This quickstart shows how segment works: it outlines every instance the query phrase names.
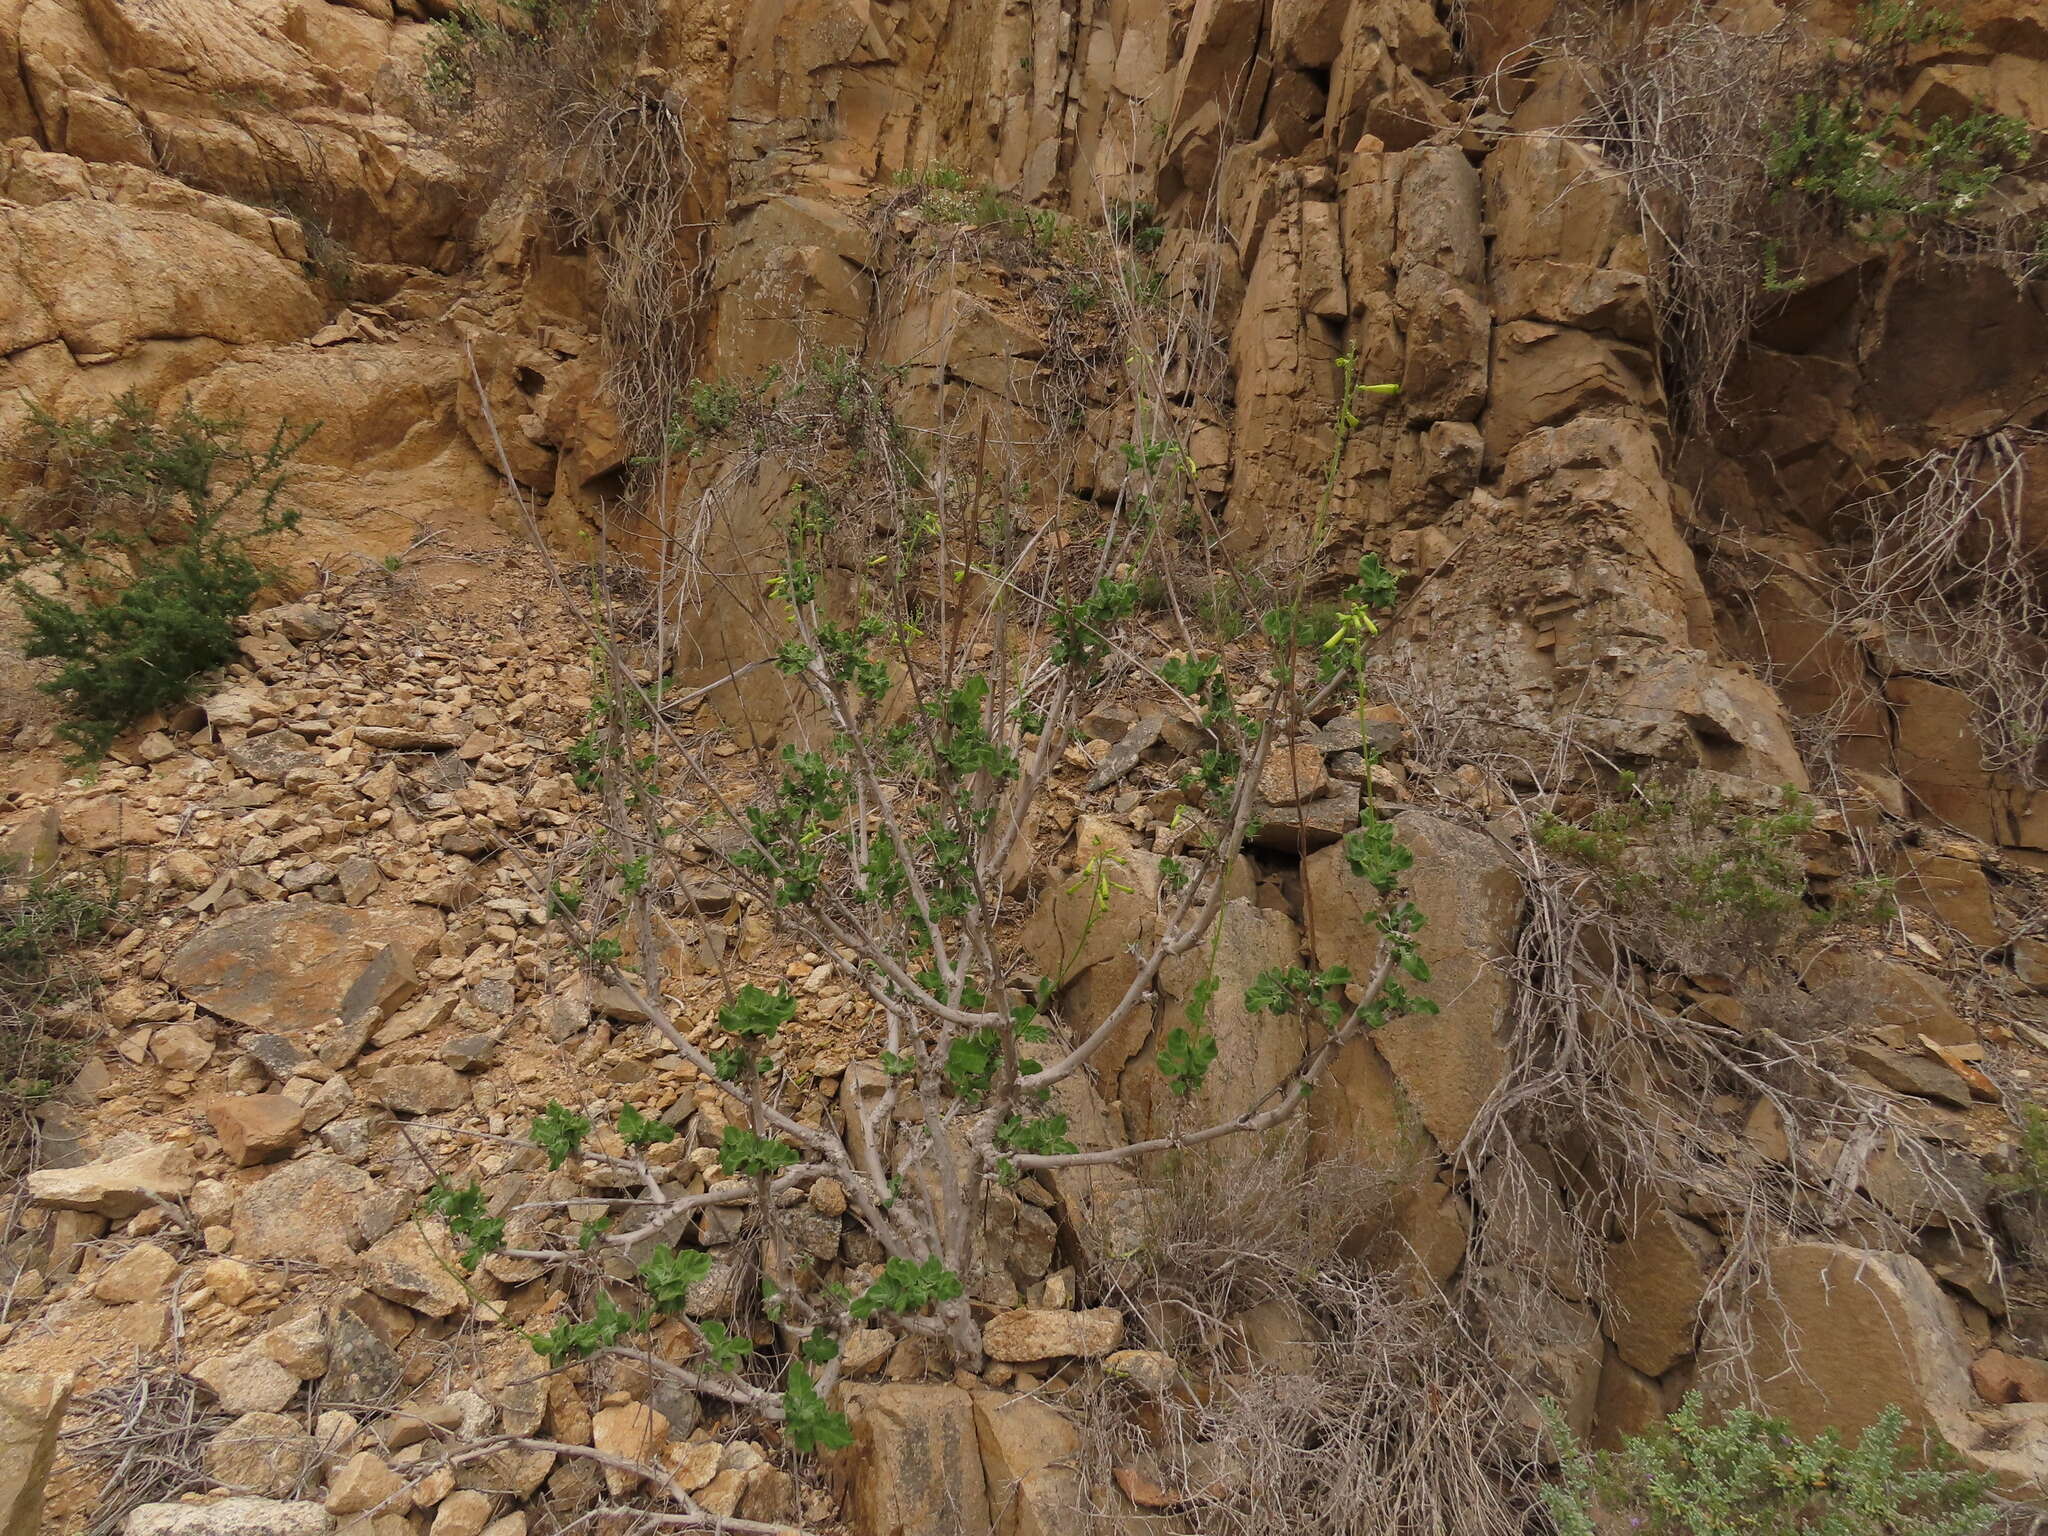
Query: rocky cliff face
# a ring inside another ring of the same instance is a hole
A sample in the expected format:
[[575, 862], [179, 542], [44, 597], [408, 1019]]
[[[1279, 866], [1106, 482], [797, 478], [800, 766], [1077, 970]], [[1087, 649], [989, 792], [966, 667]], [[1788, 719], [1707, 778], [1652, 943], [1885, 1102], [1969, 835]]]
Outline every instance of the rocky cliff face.
[[[8, 1368], [35, 1368], [45, 1323], [132, 1346], [197, 1378], [204, 1476], [266, 1507], [151, 1530], [526, 1531], [634, 1483], [575, 1454], [502, 1449], [481, 1479], [409, 1448], [499, 1433], [657, 1458], [715, 1513], [860, 1531], [1064, 1532], [1091, 1498], [1134, 1529], [1190, 1502], [1126, 1458], [1097, 1490], [1070, 1421], [1015, 1388], [1096, 1389], [1126, 1323], [1095, 1311], [1130, 1187], [1066, 1173], [999, 1201], [975, 1299], [1058, 1336], [957, 1381], [912, 1338], [870, 1340], [850, 1406], [858, 1442], [827, 1484], [790, 1482], [759, 1445], [694, 1431], [698, 1401], [624, 1376], [583, 1397], [524, 1377], [512, 1327], [555, 1303], [513, 1257], [453, 1286], [404, 1153], [417, 1117], [494, 1135], [592, 1072], [715, 1141], [718, 1101], [619, 1001], [564, 982], [540, 927], [550, 854], [594, 808], [562, 763], [594, 683], [522, 542], [622, 548], [655, 578], [644, 661], [709, 685], [758, 651], [762, 558], [818, 430], [764, 410], [763, 382], [797, 380], [843, 429], [871, 390], [926, 454], [1003, 483], [1057, 543], [1136, 483], [1148, 442], [1184, 456], [1194, 534], [1246, 592], [1334, 591], [1370, 552], [1406, 576], [1374, 673], [1377, 721], [1307, 720], [1216, 948], [1240, 982], [1270, 965], [1370, 967], [1369, 898], [1334, 846], [1367, 795], [1399, 804], [1444, 1009], [1346, 1048], [1292, 1157], [1370, 1164], [1393, 1189], [1371, 1238], [1434, 1288], [1494, 1300], [1493, 1353], [1599, 1437], [1641, 1429], [1700, 1384], [1855, 1433], [1894, 1401], [2026, 1501], [2048, 1490], [2048, 1340], [2038, 1212], [2010, 1199], [2012, 1118], [2048, 1067], [2048, 659], [2048, 343], [2038, 151], [2010, 157], [1984, 217], [1882, 238], [1846, 219], [1756, 237], [1726, 354], [1706, 355], [1721, 290], [1681, 276], [1706, 243], [1619, 78], [1687, 37], [1806, 82], [1867, 68], [1907, 115], [1998, 113], [2048, 132], [2048, 25], [2022, 0], [1969, 0], [1949, 31], [1889, 47], [1852, 4], [1642, 5], [1600, 27], [1546, 0], [765, 0], [601, 0], [599, 41], [524, 76], [465, 50], [478, 35], [542, 40], [536, 6], [412, 0], [0, 0], [0, 508], [30, 505], [35, 415], [187, 398], [257, 428], [312, 420], [284, 608], [257, 627], [231, 686], [123, 749], [101, 782], [64, 781], [30, 668], [9, 662], [0, 720], [18, 768], [7, 845], [46, 860], [130, 851], [163, 912], [107, 955], [109, 1055], [46, 1122], [59, 1146], [9, 1244]], [[1768, 997], [1743, 991], [1746, 962], [1574, 930], [1544, 825], [1621, 770], [1703, 786], [1755, 819], [1811, 792], [1794, 862], [1808, 900], [1826, 906], [1863, 874], [1894, 881], [1899, 917], [1816, 956]], [[1189, 724], [1139, 688], [1098, 714], [1037, 844], [1022, 950], [1061, 981], [1078, 1032], [1120, 993], [1157, 909]], [[714, 993], [700, 944], [805, 981], [816, 1115], [874, 1090], [872, 1023], [825, 957], [780, 949], [764, 913], [716, 888], [680, 922], [690, 1003]], [[1153, 1059], [1203, 977], [1171, 966], [1070, 1111], [1102, 1138], [1153, 1135], [1176, 1113]], [[1790, 1040], [1823, 1013], [1841, 1100], [1725, 1075], [1698, 1036]], [[1313, 1041], [1224, 1007], [1214, 1109], [1253, 1104]], [[775, 674], [756, 671], [713, 698], [734, 749], [803, 733]], [[46, 1467], [62, 1389], [26, 1386], [5, 1456]], [[813, 1192], [820, 1261], [870, 1262], [844, 1206]], [[604, 1196], [502, 1158], [500, 1204]], [[1108, 845], [1137, 886], [1096, 913], [1073, 882]], [[832, 568], [847, 582], [901, 534], [881, 502]], [[50, 1529], [86, 1529], [88, 1471], [68, 1463]], [[1645, 72], [1702, 119], [1715, 82]], [[1618, 1167], [1642, 1199], [1610, 1209], [1585, 1193]], [[71, 1410], [123, 1408], [111, 1370]]]

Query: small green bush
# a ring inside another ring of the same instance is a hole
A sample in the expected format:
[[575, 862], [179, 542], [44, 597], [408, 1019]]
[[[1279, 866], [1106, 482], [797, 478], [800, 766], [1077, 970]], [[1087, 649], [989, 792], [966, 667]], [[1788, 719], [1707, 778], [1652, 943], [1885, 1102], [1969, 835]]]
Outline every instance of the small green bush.
[[1943, 117], [1924, 127], [1915, 143], [1897, 108], [1875, 108], [1858, 95], [1838, 98], [1810, 92], [1797, 97], [1791, 116], [1775, 131], [1767, 167], [1772, 183], [1781, 190], [1805, 194], [1832, 208], [1865, 239], [1886, 244], [1907, 238], [1917, 220], [1960, 218], [1979, 208], [2004, 173], [2025, 165], [2032, 154], [2032, 131], [2025, 121], [1984, 111], [1959, 119]]
[[1788, 788], [1775, 809], [1745, 812], [1716, 792], [1678, 796], [1661, 786], [1624, 773], [1617, 798], [1576, 819], [1546, 813], [1532, 828], [1538, 846], [1589, 873], [1598, 899], [1637, 947], [1680, 965], [1706, 965], [1758, 952], [1772, 953], [1825, 926], [1876, 917], [1888, 911], [1888, 891], [1882, 881], [1859, 881], [1837, 891], [1831, 906], [1810, 904], [1802, 839], [1815, 828], [1816, 810], [1810, 798]]
[[1560, 1483], [1544, 1488], [1544, 1500], [1561, 1536], [1602, 1536], [1622, 1531], [1641, 1536], [1975, 1536], [1990, 1523], [1989, 1476], [1957, 1470], [1947, 1446], [1931, 1441], [1924, 1466], [1905, 1448], [1905, 1418], [1891, 1406], [1849, 1447], [1831, 1429], [1804, 1441], [1783, 1421], [1740, 1408], [1708, 1421], [1698, 1394], [1689, 1394], [1677, 1412], [1651, 1434], [1626, 1437], [1620, 1452], [1589, 1453], [1555, 1420], [1562, 1451]]
[[1857, 13], [1854, 35], [1866, 48], [1887, 54], [1930, 44], [1946, 47], [1967, 43], [1973, 34], [1957, 12], [1917, 0], [1866, 0]]
[[0, 524], [0, 580], [10, 580], [27, 625], [26, 655], [59, 663], [41, 689], [61, 699], [68, 717], [62, 733], [87, 757], [101, 756], [120, 732], [145, 715], [187, 699], [194, 678], [237, 655], [236, 626], [271, 573], [252, 553], [257, 541], [297, 527], [298, 513], [283, 504], [292, 458], [318, 428], [281, 423], [261, 448], [245, 445], [237, 420], [204, 416], [187, 403], [161, 422], [133, 395], [118, 400], [109, 414], [60, 419], [38, 410], [34, 419], [47, 485], [31, 526]]

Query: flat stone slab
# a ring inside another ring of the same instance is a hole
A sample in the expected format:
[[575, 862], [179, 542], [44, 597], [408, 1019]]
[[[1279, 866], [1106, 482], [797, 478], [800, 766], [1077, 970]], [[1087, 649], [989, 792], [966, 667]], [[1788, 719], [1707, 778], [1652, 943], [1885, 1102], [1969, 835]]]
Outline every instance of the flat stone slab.
[[238, 909], [210, 923], [175, 953], [165, 967], [162, 976], [186, 997], [211, 1013], [260, 1032], [289, 1035], [313, 1030], [336, 1018], [352, 985], [387, 943], [411, 951], [434, 936], [434, 926], [407, 912], [380, 912], [309, 902], [260, 904]]

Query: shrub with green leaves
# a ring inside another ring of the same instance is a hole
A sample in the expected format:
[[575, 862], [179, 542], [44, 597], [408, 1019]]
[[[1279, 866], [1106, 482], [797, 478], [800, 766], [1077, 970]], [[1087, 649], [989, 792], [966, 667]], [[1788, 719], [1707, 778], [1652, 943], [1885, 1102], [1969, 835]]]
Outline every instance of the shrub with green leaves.
[[[1192, 458], [1160, 409], [1167, 383], [1155, 378], [1127, 445], [1123, 500], [1092, 537], [1055, 551], [1048, 506], [993, 457], [963, 464], [956, 434], [939, 434], [928, 461], [891, 414], [888, 374], [828, 354], [754, 390], [678, 397], [689, 424], [674, 449], [774, 457], [788, 477], [760, 577], [731, 591], [733, 629], [759, 645], [742, 664], [786, 690], [805, 725], [753, 750], [752, 775], [736, 780], [711, 732], [680, 734], [671, 690], [645, 681], [619, 636], [599, 648], [589, 733], [568, 751], [568, 766], [608, 811], [581, 865], [546, 877], [544, 906], [567, 946], [693, 1070], [699, 1117], [688, 1148], [671, 1147], [645, 1111], [550, 1102], [526, 1129], [527, 1165], [579, 1190], [534, 1206], [569, 1208], [508, 1259], [558, 1270], [569, 1306], [528, 1337], [551, 1362], [629, 1353], [643, 1368], [776, 1423], [798, 1455], [845, 1445], [850, 1428], [833, 1405], [848, 1336], [875, 1327], [927, 1341], [965, 1370], [984, 1367], [990, 1203], [1039, 1197], [1062, 1170], [1165, 1161], [1226, 1137], [1250, 1145], [1301, 1112], [1341, 1051], [1391, 1018], [1428, 1013], [1421, 913], [1403, 895], [1410, 856], [1370, 804], [1339, 834], [1382, 944], [1362, 973], [1282, 967], [1257, 977], [1220, 974], [1229, 886], [1259, 815], [1262, 769], [1296, 724], [1362, 699], [1366, 653], [1400, 586], [1375, 556], [1310, 620], [1306, 574], [1264, 588], [1290, 616], [1221, 655], [1184, 630], [1170, 647], [1137, 614], [1140, 577], [1194, 517]], [[1064, 892], [1089, 930], [1122, 901], [1154, 901], [1121, 990], [1084, 1015], [1074, 997], [1079, 952], [1019, 949], [1020, 884], [1039, 813], [1074, 793], [1062, 778], [1104, 689], [1138, 673], [1192, 723], [1172, 852], [1145, 853], [1157, 894], [1138, 899], [1137, 849], [1088, 851]], [[655, 945], [626, 938], [685, 915], [662, 903], [705, 875], [705, 863], [795, 945], [828, 964], [873, 1075], [843, 1074], [835, 1108], [814, 1098], [816, 989], [762, 977], [752, 955], [725, 957], [715, 998], [680, 1018]], [[1112, 1035], [1154, 1009], [1166, 972], [1194, 989], [1183, 1020], [1128, 1070], [1155, 1071], [1170, 1088], [1147, 1135], [1107, 1144], [1069, 1101]], [[1230, 988], [1229, 1013], [1295, 1016], [1315, 1043], [1238, 1108], [1210, 1082], [1229, 1049], [1214, 1003]], [[827, 1208], [862, 1240], [816, 1255], [805, 1230]], [[716, 823], [713, 836], [679, 836], [676, 806], [687, 801]], [[693, 1316], [691, 1295], [717, 1278], [721, 1320]], [[1340, 445], [1363, 403], [1346, 359]], [[927, 198], [971, 197], [936, 170], [922, 178]], [[455, 1210], [472, 1244], [488, 1211]], [[1128, 283], [1115, 297], [1125, 313], [1144, 301]]]
[[1538, 847], [1587, 873], [1594, 894], [1639, 952], [1666, 962], [1702, 968], [1791, 947], [1830, 925], [1878, 917], [1889, 910], [1887, 887], [1880, 881], [1852, 881], [1838, 889], [1831, 904], [1821, 905], [1809, 895], [1804, 840], [1814, 831], [1816, 815], [1811, 798], [1786, 788], [1773, 808], [1748, 808], [1732, 804], [1717, 792], [1683, 795], [1625, 773], [1614, 796], [1577, 818], [1546, 812], [1532, 827]]
[[62, 732], [86, 757], [100, 756], [122, 731], [149, 713], [184, 702], [198, 677], [238, 655], [237, 621], [274, 573], [259, 555], [264, 542], [296, 528], [299, 515], [285, 500], [294, 457], [318, 428], [281, 422], [264, 441], [246, 442], [238, 420], [205, 416], [188, 402], [161, 420], [131, 394], [107, 412], [59, 418], [37, 409], [34, 424], [46, 485], [28, 520], [0, 527], [0, 579], [10, 580], [27, 628], [25, 653], [58, 665], [40, 687], [60, 700], [67, 716]]
[[1561, 1444], [1560, 1481], [1544, 1489], [1545, 1504], [1562, 1536], [1602, 1536], [1621, 1531], [1650, 1536], [1978, 1536], [1991, 1521], [1990, 1476], [1959, 1470], [1945, 1444], [1907, 1437], [1905, 1415], [1891, 1406], [1851, 1445], [1830, 1429], [1802, 1440], [1785, 1421], [1740, 1408], [1711, 1417], [1695, 1392], [1661, 1425], [1640, 1436], [1626, 1436], [1621, 1451], [1588, 1453], [1554, 1417], [1552, 1427]]

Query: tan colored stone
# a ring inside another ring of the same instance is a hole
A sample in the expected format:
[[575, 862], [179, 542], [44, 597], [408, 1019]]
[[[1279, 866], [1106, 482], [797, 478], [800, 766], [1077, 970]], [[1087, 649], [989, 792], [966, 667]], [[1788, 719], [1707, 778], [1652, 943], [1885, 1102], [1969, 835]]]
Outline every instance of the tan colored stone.
[[1971, 1381], [1980, 1397], [1992, 1404], [2031, 1403], [2048, 1403], [2048, 1361], [2015, 1356], [1999, 1350], [1991, 1350], [1975, 1359], [1970, 1366]]
[[1319, 798], [1329, 786], [1329, 779], [1322, 750], [1306, 742], [1273, 748], [1263, 766], [1259, 784], [1259, 794], [1264, 801], [1277, 806], [1296, 806]]
[[441, 1222], [400, 1224], [365, 1252], [359, 1262], [360, 1284], [377, 1295], [432, 1317], [448, 1317], [469, 1308], [471, 1295], [462, 1282], [459, 1253]]
[[69, 1169], [39, 1169], [28, 1176], [28, 1188], [32, 1203], [47, 1208], [95, 1213], [114, 1219], [125, 1219], [154, 1204], [153, 1197], [171, 1201], [190, 1193], [196, 1181], [196, 1168], [190, 1151], [179, 1144], [167, 1144]]
[[325, 1507], [335, 1515], [349, 1515], [385, 1507], [404, 1508], [396, 1503], [406, 1488], [405, 1481], [374, 1452], [362, 1451], [351, 1458], [331, 1476]]
[[316, 1485], [320, 1474], [320, 1455], [316, 1443], [294, 1418], [274, 1412], [251, 1412], [243, 1415], [208, 1441], [201, 1456], [206, 1476], [231, 1490], [275, 1498], [290, 1498]]
[[848, 1387], [843, 1404], [856, 1440], [852, 1447], [833, 1454], [827, 1466], [852, 1528], [862, 1536], [931, 1536], [935, 1533], [986, 1536], [992, 1530], [991, 1510], [971, 1395], [957, 1387], [887, 1384]]
[[156, 1244], [142, 1243], [131, 1249], [104, 1269], [95, 1279], [93, 1289], [95, 1297], [104, 1303], [114, 1305], [156, 1300], [178, 1269], [177, 1259], [169, 1252]]
[[230, 1161], [239, 1168], [281, 1158], [301, 1141], [304, 1116], [301, 1106], [280, 1093], [215, 1097], [207, 1103], [206, 1114]]
[[1910, 965], [1858, 949], [1845, 947], [1826, 950], [1805, 964], [1807, 986], [1847, 1010], [1847, 1015], [1876, 1027], [1898, 1026], [1911, 1036], [1923, 1034], [1943, 1045], [1967, 1045], [1977, 1040], [1974, 1028], [1954, 1011], [1947, 989], [1932, 977]]
[[1024, 1397], [1011, 1397], [993, 1392], [973, 1393], [974, 1420], [988, 1500], [995, 1517], [992, 1536], [1081, 1536], [1088, 1528], [1080, 1476], [1075, 1463], [1081, 1447], [1080, 1433], [1071, 1420], [1047, 1403]]
[[[591, 1416], [592, 1447], [606, 1455], [656, 1466], [669, 1437], [669, 1420], [647, 1404], [631, 1403], [602, 1409]], [[603, 1470], [606, 1485], [614, 1497], [624, 1497], [641, 1481], [635, 1474], [607, 1465]]]
[[[1395, 832], [1416, 858], [1406, 878], [1410, 897], [1428, 920], [1418, 944], [1433, 976], [1414, 990], [1438, 1004], [1439, 1014], [1397, 1019], [1346, 1049], [1346, 1057], [1380, 1057], [1422, 1126], [1446, 1149], [1459, 1145], [1498, 1079], [1506, 1060], [1497, 1036], [1513, 996], [1503, 965], [1513, 952], [1523, 901], [1521, 882], [1496, 845], [1484, 834], [1414, 810], [1393, 817]], [[1372, 973], [1378, 939], [1368, 920], [1380, 903], [1375, 891], [1351, 872], [1341, 845], [1315, 853], [1303, 864], [1314, 923], [1309, 941], [1318, 967], [1345, 965], [1356, 978]], [[1360, 1142], [1352, 1154], [1385, 1166], [1410, 1138], [1399, 1130], [1405, 1115], [1400, 1103], [1372, 1102], [1389, 1084], [1354, 1061], [1339, 1072], [1348, 1078], [1350, 1104], [1311, 1105], [1311, 1113], [1341, 1142], [1336, 1116], [1347, 1118]]]
[[9, 1371], [0, 1373], [0, 1536], [36, 1536], [42, 1529], [43, 1502], [57, 1448], [60, 1429], [73, 1385], [72, 1375]]
[[[281, 1166], [242, 1194], [235, 1207], [232, 1223], [235, 1253], [243, 1259], [299, 1259], [330, 1266], [344, 1263], [363, 1244], [360, 1204], [374, 1186], [367, 1173], [340, 1158], [318, 1153]], [[307, 1220], [308, 1211], [318, 1211], [320, 1220]]]
[[[411, 949], [433, 936], [410, 912], [376, 912], [322, 903], [261, 903], [217, 918], [175, 952], [163, 970], [163, 978], [210, 1012], [261, 1032], [303, 1035], [338, 1016], [345, 995], [384, 944]], [[281, 955], [292, 956], [291, 965], [278, 964]]]
[[247, 1347], [211, 1357], [192, 1368], [191, 1375], [211, 1392], [223, 1411], [232, 1414], [280, 1414], [295, 1397], [301, 1380], [275, 1360], [255, 1348]]
[[1699, 1312], [1719, 1252], [1712, 1236], [1704, 1227], [1664, 1209], [1642, 1218], [1626, 1242], [1611, 1246], [1607, 1260], [1608, 1290], [1611, 1303], [1605, 1315], [1606, 1330], [1620, 1358], [1645, 1376], [1658, 1377], [1693, 1351]]
[[1124, 1332], [1124, 1318], [1116, 1308], [1103, 1307], [1084, 1312], [1020, 1309], [994, 1316], [983, 1325], [983, 1344], [991, 1359], [1007, 1362], [1030, 1362], [1064, 1357], [1101, 1358], [1120, 1346]]
[[437, 1511], [428, 1536], [481, 1536], [491, 1517], [492, 1501], [486, 1494], [473, 1490], [459, 1490], [443, 1500]]

